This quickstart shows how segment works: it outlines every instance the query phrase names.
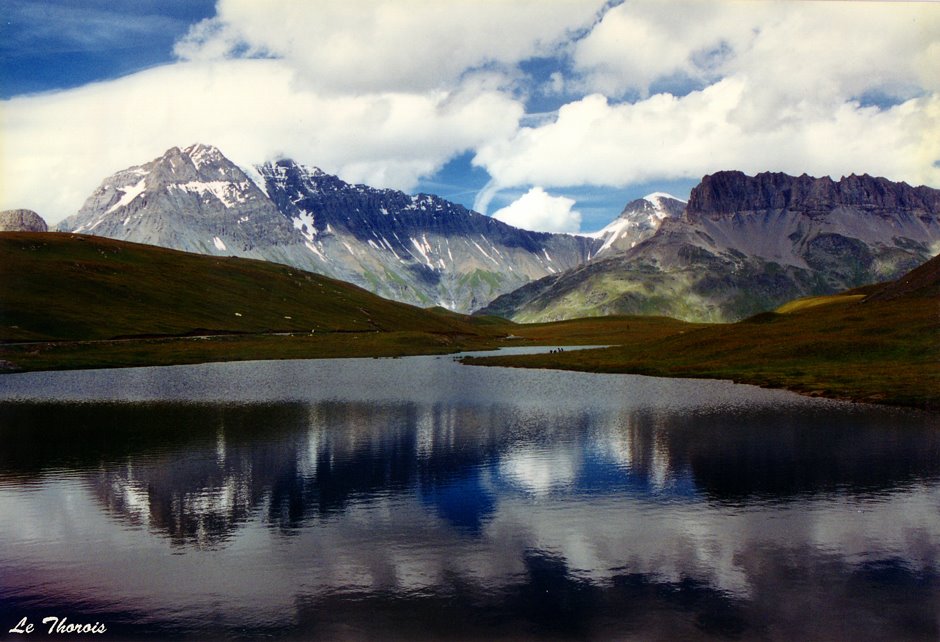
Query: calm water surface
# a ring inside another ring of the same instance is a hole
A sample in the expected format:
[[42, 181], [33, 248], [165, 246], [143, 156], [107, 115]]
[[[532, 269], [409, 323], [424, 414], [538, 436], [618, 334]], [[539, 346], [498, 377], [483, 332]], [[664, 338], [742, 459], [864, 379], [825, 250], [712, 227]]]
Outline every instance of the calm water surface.
[[[940, 422], [936, 416], [811, 399], [731, 383], [460, 366], [447, 357], [263, 362], [0, 376], [0, 638], [31, 639], [7, 632], [24, 617], [37, 624], [47, 615], [106, 625], [109, 632], [93, 639], [162, 638], [427, 639], [939, 639], [940, 633]], [[32, 638], [50, 639], [44, 626]]]

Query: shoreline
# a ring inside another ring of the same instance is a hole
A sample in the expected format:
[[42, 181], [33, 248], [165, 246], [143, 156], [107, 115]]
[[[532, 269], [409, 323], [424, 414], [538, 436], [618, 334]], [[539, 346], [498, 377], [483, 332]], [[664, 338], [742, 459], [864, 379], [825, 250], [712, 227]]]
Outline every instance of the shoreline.
[[[730, 370], [719, 372], [705, 368], [681, 367], [643, 363], [600, 364], [597, 357], [630, 347], [626, 345], [589, 346], [584, 349], [572, 342], [565, 345], [568, 351], [552, 352], [547, 350], [564, 344], [564, 340], [542, 341], [520, 336], [494, 338], [462, 337], [416, 333], [365, 333], [310, 335], [273, 333], [257, 335], [231, 334], [113, 339], [109, 340], [24, 342], [0, 345], [0, 382], [3, 375], [31, 372], [152, 367], [259, 360], [361, 358], [397, 358], [411, 356], [457, 355], [462, 353], [518, 347], [535, 348], [544, 347], [547, 351], [525, 354], [454, 357], [465, 366], [506, 367], [673, 378], [718, 380], [792, 392], [802, 396], [869, 405], [916, 409], [933, 414], [940, 413], [940, 400], [926, 395], [899, 396], [884, 392], [871, 384], [861, 393], [852, 394], [839, 386], [820, 381], [813, 385], [798, 381], [785, 381], [773, 375]], [[26, 359], [19, 364], [9, 360], [18, 355]]]

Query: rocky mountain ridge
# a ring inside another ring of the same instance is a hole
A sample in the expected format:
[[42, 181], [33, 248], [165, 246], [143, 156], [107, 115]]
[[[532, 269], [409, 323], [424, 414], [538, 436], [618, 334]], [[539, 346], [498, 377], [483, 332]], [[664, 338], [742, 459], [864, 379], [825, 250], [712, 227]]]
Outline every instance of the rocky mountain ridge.
[[480, 311], [523, 321], [539, 321], [607, 314], [660, 314], [698, 321], [734, 321], [802, 296], [832, 293], [870, 283], [891, 280], [929, 260], [940, 251], [940, 190], [906, 185], [868, 176], [850, 176], [837, 181], [765, 172], [752, 177], [731, 170], [706, 176], [692, 192], [683, 216], [665, 218], [655, 234], [625, 252], [602, 258], [559, 275], [552, 275], [499, 298]]
[[518, 229], [430, 194], [410, 195], [397, 191], [347, 183], [316, 168], [307, 168], [286, 159], [257, 167], [270, 198], [304, 238], [305, 245], [320, 260], [319, 271], [350, 280], [388, 298], [468, 312], [487, 303], [492, 298], [538, 277], [566, 270], [587, 260], [598, 242], [570, 235], [540, 233]]
[[183, 149], [173, 148], [151, 162], [123, 170], [106, 179], [76, 214], [59, 224], [58, 230], [97, 235], [206, 254], [242, 256], [278, 262], [352, 282], [386, 298], [424, 306], [437, 305], [466, 313], [533, 279], [560, 272], [586, 261], [601, 241], [569, 235], [545, 234], [520, 230], [432, 195], [416, 195], [349, 184], [320, 170], [284, 160], [243, 169], [235, 165], [213, 146], [197, 144]]
[[724, 171], [705, 176], [691, 192], [687, 208], [689, 221], [697, 221], [705, 217], [714, 218], [760, 212], [787, 210], [798, 211], [810, 217], [829, 215], [839, 206], [891, 217], [901, 211], [931, 216], [940, 210], [940, 191], [924, 186], [912, 187], [902, 182], [893, 182], [884, 178], [853, 174], [836, 181], [828, 177], [815, 178], [804, 174], [796, 178], [783, 173], [764, 172], [750, 177], [739, 171]]

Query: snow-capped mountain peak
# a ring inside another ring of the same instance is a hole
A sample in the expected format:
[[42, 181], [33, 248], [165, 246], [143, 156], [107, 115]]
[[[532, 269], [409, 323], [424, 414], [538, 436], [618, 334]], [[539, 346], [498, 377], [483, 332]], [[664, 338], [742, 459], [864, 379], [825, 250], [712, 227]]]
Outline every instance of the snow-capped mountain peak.
[[625, 251], [653, 235], [664, 219], [681, 216], [687, 203], [664, 192], [654, 192], [642, 198], [634, 200], [628, 203], [617, 218], [599, 231], [584, 235], [593, 238], [602, 240], [603, 244], [593, 257], [614, 251]]
[[[654, 192], [643, 197], [641, 200], [648, 202], [653, 206], [655, 215], [661, 220], [673, 215], [678, 208], [680, 215], [682, 210], [688, 202], [664, 192]], [[620, 214], [622, 218], [626, 210]]]
[[651, 202], [655, 202], [665, 200], [671, 200], [678, 201], [685, 204], [687, 201], [674, 196], [670, 194], [665, 192], [661, 192], [657, 191], [646, 195], [643, 199]]
[[60, 223], [59, 230], [99, 235], [214, 255], [233, 255], [264, 259], [326, 274], [361, 285], [383, 296], [420, 305], [440, 305], [466, 313], [527, 282], [584, 263], [600, 242], [589, 239], [520, 230], [433, 195], [416, 195], [348, 183], [319, 169], [284, 159], [248, 168], [238, 167], [212, 145], [196, 144], [184, 148], [174, 147], [149, 163], [124, 170], [106, 179], [76, 215]]
[[183, 155], [188, 156], [197, 170], [208, 164], [216, 164], [223, 161], [224, 157], [219, 149], [211, 145], [196, 143], [182, 150]]
[[251, 257], [251, 249], [262, 237], [272, 244], [285, 244], [293, 235], [292, 228], [248, 175], [229, 160], [214, 145], [197, 144], [184, 148], [174, 147], [150, 162], [123, 170], [105, 179], [75, 215], [60, 223], [59, 229], [159, 245], [189, 251], [220, 254], [240, 253]]

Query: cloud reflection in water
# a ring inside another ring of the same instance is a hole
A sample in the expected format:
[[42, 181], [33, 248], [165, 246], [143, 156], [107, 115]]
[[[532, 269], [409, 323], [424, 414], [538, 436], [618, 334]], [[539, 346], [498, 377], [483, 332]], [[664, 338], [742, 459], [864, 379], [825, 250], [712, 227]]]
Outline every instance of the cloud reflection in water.
[[935, 637], [940, 553], [940, 434], [920, 415], [765, 408], [693, 414], [651, 409], [561, 410], [506, 404], [328, 402], [215, 405], [211, 404], [10, 404], [0, 407], [5, 448], [0, 455], [0, 508], [3, 557], [2, 615], [51, 603], [128, 623], [145, 614], [151, 630], [203, 635], [208, 622], [235, 630], [325, 638], [341, 635], [415, 638], [566, 635], [647, 637], [709, 634], [771, 637]]

